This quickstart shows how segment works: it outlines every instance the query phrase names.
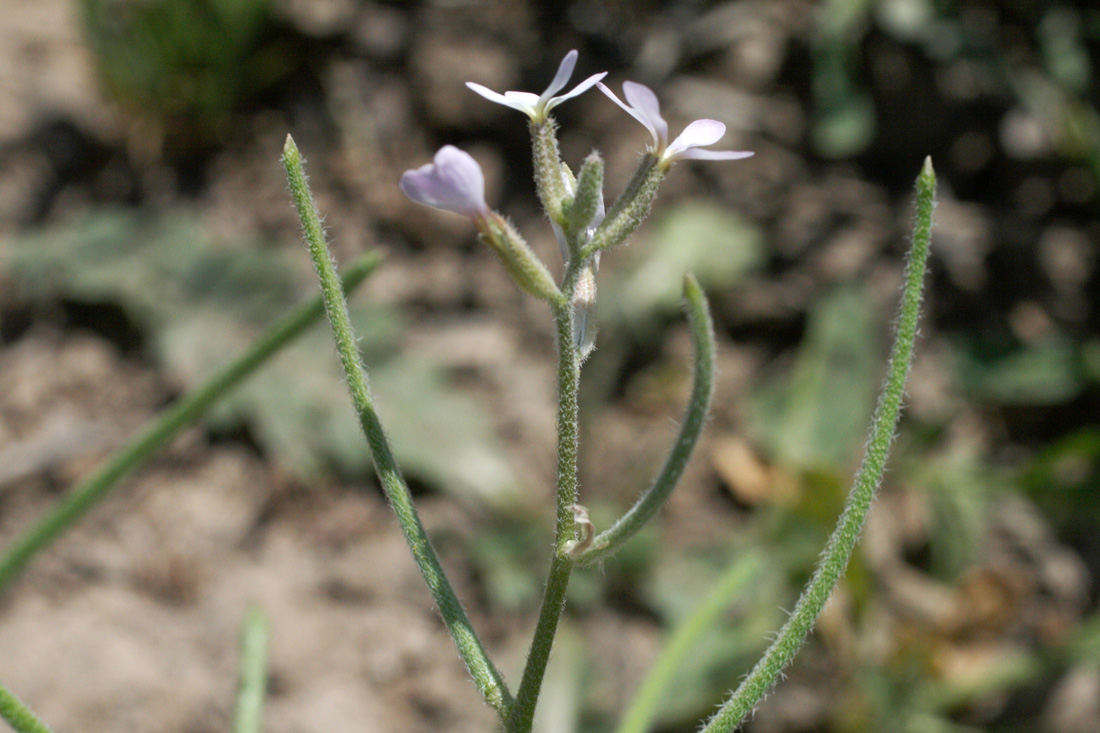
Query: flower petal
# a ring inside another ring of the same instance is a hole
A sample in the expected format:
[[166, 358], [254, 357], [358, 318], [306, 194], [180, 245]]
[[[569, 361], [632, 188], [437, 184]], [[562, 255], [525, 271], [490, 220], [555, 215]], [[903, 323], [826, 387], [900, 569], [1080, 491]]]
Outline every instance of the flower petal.
[[737, 160], [754, 156], [754, 151], [717, 151], [695, 148], [684, 151], [678, 154], [675, 158], [682, 159], [713, 160]]
[[400, 184], [401, 190], [412, 200], [428, 206], [472, 217], [480, 216], [489, 210], [484, 200], [484, 180], [481, 168], [470, 155], [448, 144], [437, 152], [432, 163], [404, 172]]
[[554, 97], [548, 100], [545, 106], [546, 113], [563, 102], [580, 95], [595, 85], [606, 76], [608, 72], [601, 72], [590, 77], [579, 84], [572, 90], [566, 94]]
[[659, 145], [659, 140], [657, 130], [647, 118], [630, 106], [621, 101], [607, 86], [601, 83], [597, 83], [597, 87], [607, 96], [625, 111], [646, 127], [653, 137], [655, 146]]
[[508, 91], [504, 93], [504, 97], [510, 100], [515, 104], [519, 104], [530, 110], [536, 109], [540, 103], [539, 97], [533, 93], [518, 91]]
[[659, 101], [653, 91], [644, 85], [634, 82], [628, 81], [623, 83], [623, 91], [625, 99], [632, 107], [649, 120], [650, 129], [655, 130], [658, 140], [658, 149], [662, 149], [668, 145], [668, 125], [661, 115]]
[[676, 139], [669, 145], [664, 154], [666, 158], [679, 157], [682, 152], [690, 148], [712, 145], [724, 136], [726, 129], [725, 123], [710, 119], [701, 119], [690, 123]]
[[[474, 82], [466, 82], [466, 86], [474, 92], [491, 101], [517, 110], [528, 114], [529, 105], [523, 102], [508, 96], [508, 95], [525, 94], [520, 92], [508, 92], [503, 95]], [[529, 95], [537, 99], [533, 95]]]
[[574, 70], [579, 53], [575, 50], [571, 50], [562, 60], [556, 73], [553, 79], [542, 95], [539, 96], [539, 102], [544, 105], [547, 101], [567, 84]]

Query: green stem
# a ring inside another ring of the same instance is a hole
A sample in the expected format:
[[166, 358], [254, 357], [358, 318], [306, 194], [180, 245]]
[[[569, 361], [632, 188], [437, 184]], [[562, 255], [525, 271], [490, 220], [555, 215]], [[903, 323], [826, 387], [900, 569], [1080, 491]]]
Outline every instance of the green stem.
[[603, 221], [595, 231], [591, 240], [581, 251], [580, 259], [586, 260], [597, 252], [620, 244], [636, 230], [648, 215], [660, 184], [668, 170], [659, 165], [659, 159], [652, 153], [647, 153], [640, 162], [638, 167], [622, 193], [608, 211]]
[[614, 525], [597, 536], [590, 547], [575, 559], [578, 565], [588, 565], [606, 558], [617, 550], [656, 514], [678, 483], [688, 462], [706, 421], [713, 393], [715, 365], [715, 344], [712, 321], [705, 296], [695, 277], [689, 274], [684, 277], [684, 294], [691, 325], [694, 350], [694, 383], [688, 407], [679, 434], [660, 472], [650, 487]]
[[929, 157], [917, 179], [917, 199], [912, 244], [910, 249], [896, 335], [883, 388], [872, 419], [869, 441], [849, 497], [819, 564], [788, 620], [769, 649], [729, 699], [702, 729], [702, 733], [728, 733], [736, 729], [774, 683], [809, 633], [844, 571], [859, 537], [865, 519], [883, 474], [890, 444], [895, 433], [915, 341], [923, 283], [930, 241], [935, 184], [935, 176]]
[[704, 600], [700, 603], [675, 627], [646, 676], [615, 733], [645, 733], [650, 727], [653, 717], [667, 689], [682, 666], [683, 661], [706, 631], [713, 628], [734, 597], [759, 575], [763, 566], [762, 559], [754, 553], [738, 557], [723, 574]]
[[262, 727], [263, 709], [267, 680], [267, 650], [269, 634], [266, 616], [260, 608], [252, 606], [247, 613], [244, 624], [241, 641], [241, 656], [239, 685], [233, 733], [259, 733]]
[[557, 125], [553, 118], [548, 117], [539, 122], [531, 121], [530, 128], [533, 156], [533, 165], [538, 196], [550, 220], [560, 223], [564, 222], [563, 205], [566, 198], [565, 184], [562, 179], [562, 166], [557, 138]]
[[[578, 398], [580, 362], [573, 334], [573, 310], [571, 304], [553, 307], [556, 329], [556, 342], [558, 354], [558, 413], [557, 417], [558, 457], [556, 488], [556, 518], [555, 549], [534, 635], [515, 703], [506, 727], [509, 733], [528, 733], [532, 728], [534, 712], [559, 621], [564, 608], [569, 577], [574, 564], [568, 555], [568, 543], [575, 539], [574, 516], [570, 508], [577, 503], [578, 413]], [[582, 267], [579, 261], [571, 261], [564, 276], [562, 290], [570, 302]]]
[[50, 729], [44, 724], [9, 690], [4, 686], [0, 684], [0, 716], [18, 733], [51, 733]]
[[444, 622], [477, 687], [491, 707], [504, 719], [512, 702], [503, 678], [491, 661], [442, 569], [414, 506], [411, 495], [393, 456], [370, 395], [367, 374], [361, 362], [347, 307], [324, 236], [318, 213], [307, 183], [300, 154], [292, 139], [288, 135], [284, 149], [283, 161], [309, 250], [319, 278], [323, 296], [346, 380], [363, 431], [368, 441], [378, 478], [395, 514], [417, 565], [437, 605]]
[[[203, 385], [184, 396], [162, 413], [131, 442], [113, 455], [105, 465], [70, 491], [51, 511], [15, 541], [0, 558], [0, 593], [4, 592], [32, 558], [55, 540], [107, 495], [120, 479], [141, 465], [180, 431], [198, 420], [210, 406], [235, 387], [277, 352], [297, 337], [321, 315], [324, 307], [321, 298], [317, 297], [280, 320], [259, 337], [246, 352], [213, 376]], [[361, 258], [348, 268], [343, 281], [344, 292], [352, 292], [377, 266], [381, 258], [373, 252]]]

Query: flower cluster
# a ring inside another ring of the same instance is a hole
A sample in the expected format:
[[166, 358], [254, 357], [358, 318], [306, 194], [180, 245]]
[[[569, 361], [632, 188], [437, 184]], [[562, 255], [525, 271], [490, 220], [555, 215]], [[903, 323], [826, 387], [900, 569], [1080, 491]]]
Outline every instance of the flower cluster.
[[[514, 91], [499, 93], [471, 81], [466, 86], [488, 100], [522, 112], [530, 119], [536, 184], [560, 246], [566, 269], [561, 285], [553, 284], [546, 268], [508, 222], [485, 204], [483, 171], [470, 155], [450, 145], [440, 149], [432, 162], [402, 175], [401, 189], [412, 201], [469, 217], [521, 288], [556, 305], [570, 305], [574, 311], [574, 343], [583, 355], [591, 350], [595, 329], [588, 326], [595, 301], [595, 279], [601, 250], [623, 243], [647, 215], [658, 186], [672, 164], [681, 159], [712, 160], [735, 160], [752, 156], [752, 152], [705, 149], [722, 139], [727, 128], [720, 120], [702, 119], [692, 122], [672, 141], [656, 95], [647, 86], [631, 81], [623, 82], [623, 101], [601, 82], [607, 72], [596, 73], [561, 95], [573, 74], [578, 55], [574, 49], [563, 58], [553, 79], [542, 94]], [[596, 153], [588, 157], [576, 176], [561, 160], [551, 110], [595, 86], [646, 128], [653, 139], [628, 187], [610, 209], [605, 209], [602, 189], [604, 164]]]

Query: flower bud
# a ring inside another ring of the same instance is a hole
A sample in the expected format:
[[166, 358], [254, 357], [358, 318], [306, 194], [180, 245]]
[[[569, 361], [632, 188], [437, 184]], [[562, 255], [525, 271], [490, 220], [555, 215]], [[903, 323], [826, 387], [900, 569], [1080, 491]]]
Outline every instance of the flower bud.
[[667, 172], [667, 168], [659, 165], [659, 158], [651, 153], [644, 156], [630, 182], [596, 230], [585, 252], [589, 254], [615, 246], [626, 240], [643, 222], [650, 210], [660, 184]]
[[584, 161], [573, 186], [574, 196], [564, 207], [566, 231], [575, 232], [590, 226], [603, 206], [603, 187], [604, 165], [599, 153], [594, 151]]
[[448, 145], [441, 148], [434, 157], [433, 162], [405, 172], [400, 181], [400, 188], [412, 201], [435, 208], [467, 216], [476, 221], [488, 216], [489, 210], [484, 198], [484, 178], [480, 166], [472, 156], [453, 146]]

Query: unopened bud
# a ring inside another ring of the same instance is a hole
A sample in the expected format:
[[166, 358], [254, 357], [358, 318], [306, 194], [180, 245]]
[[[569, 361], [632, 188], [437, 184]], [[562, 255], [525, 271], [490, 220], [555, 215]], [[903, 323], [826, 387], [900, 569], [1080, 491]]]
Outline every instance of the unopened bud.
[[652, 154], [646, 154], [627, 187], [597, 229], [585, 253], [591, 253], [615, 246], [626, 240], [641, 224], [648, 215], [660, 184], [668, 170], [658, 165], [658, 158]]
[[599, 153], [594, 151], [585, 160], [581, 167], [576, 180], [573, 199], [565, 206], [565, 229], [572, 232], [579, 231], [591, 225], [603, 203], [603, 190], [604, 165]]

